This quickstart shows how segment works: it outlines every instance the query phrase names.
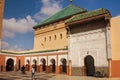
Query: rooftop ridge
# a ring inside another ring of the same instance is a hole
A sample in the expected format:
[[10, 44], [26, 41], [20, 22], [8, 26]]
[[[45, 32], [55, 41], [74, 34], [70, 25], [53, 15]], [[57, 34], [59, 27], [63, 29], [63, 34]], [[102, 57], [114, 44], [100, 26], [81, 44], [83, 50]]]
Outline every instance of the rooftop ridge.
[[54, 22], [58, 20], [60, 20], [67, 17], [71, 16], [78, 13], [86, 12], [88, 10], [85, 9], [72, 4], [69, 5], [61, 10], [55, 14], [49, 17], [41, 22], [40, 22], [33, 27], [35, 29], [41, 26], [48, 24], [52, 22]]
[[108, 13], [110, 12], [108, 10], [103, 8], [100, 8], [95, 10], [87, 12], [86, 12], [82, 14], [78, 14], [65, 21], [65, 23], [69, 23], [79, 20], [91, 17], [103, 14]]

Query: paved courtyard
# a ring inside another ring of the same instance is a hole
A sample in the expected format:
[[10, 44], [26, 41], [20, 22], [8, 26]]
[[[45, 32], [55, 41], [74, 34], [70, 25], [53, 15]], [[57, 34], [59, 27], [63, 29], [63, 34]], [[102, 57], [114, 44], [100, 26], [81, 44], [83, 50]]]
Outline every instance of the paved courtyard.
[[[110, 78], [112, 79], [104, 78], [97, 78], [91, 77], [77, 76], [68, 76], [63, 74], [62, 76], [62, 74], [58, 75], [51, 73], [47, 74], [49, 73], [45, 74], [47, 73], [36, 73], [36, 80], [120, 80], [120, 78]], [[0, 80], [31, 80], [31, 73], [27, 72], [26, 74], [21, 74], [21, 72], [1, 72], [0, 75]]]

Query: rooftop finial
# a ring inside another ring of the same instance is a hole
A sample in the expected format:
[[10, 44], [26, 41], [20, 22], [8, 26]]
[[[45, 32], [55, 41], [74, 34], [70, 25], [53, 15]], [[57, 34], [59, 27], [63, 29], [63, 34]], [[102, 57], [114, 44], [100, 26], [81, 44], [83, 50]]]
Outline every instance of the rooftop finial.
[[70, 0], [70, 4], [72, 4], [72, 0]]

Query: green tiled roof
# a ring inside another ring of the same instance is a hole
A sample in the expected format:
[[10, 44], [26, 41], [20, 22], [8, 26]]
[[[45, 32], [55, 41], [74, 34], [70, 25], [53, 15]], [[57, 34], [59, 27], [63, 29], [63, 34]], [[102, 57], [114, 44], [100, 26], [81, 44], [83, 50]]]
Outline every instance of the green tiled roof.
[[74, 16], [67, 20], [66, 19], [66, 23], [70, 23], [84, 19], [96, 16], [107, 13], [109, 13], [109, 11], [105, 9], [101, 8], [90, 12], [87, 12], [82, 14], [78, 14]]
[[35, 29], [43, 25], [56, 21], [64, 18], [69, 17], [75, 14], [80, 13], [88, 11], [84, 9], [71, 4], [70, 5], [66, 7], [57, 13], [45, 20], [39, 23], [33, 27]]

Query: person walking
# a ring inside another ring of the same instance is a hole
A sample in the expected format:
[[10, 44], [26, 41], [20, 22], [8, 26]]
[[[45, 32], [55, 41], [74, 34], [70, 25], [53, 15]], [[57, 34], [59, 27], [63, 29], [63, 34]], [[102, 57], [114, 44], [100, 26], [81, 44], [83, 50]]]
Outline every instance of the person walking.
[[35, 80], [35, 67], [32, 67], [32, 71], [31, 69], [32, 75], [32, 80]]
[[22, 73], [25, 74], [25, 66], [23, 65], [21, 69]]

